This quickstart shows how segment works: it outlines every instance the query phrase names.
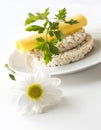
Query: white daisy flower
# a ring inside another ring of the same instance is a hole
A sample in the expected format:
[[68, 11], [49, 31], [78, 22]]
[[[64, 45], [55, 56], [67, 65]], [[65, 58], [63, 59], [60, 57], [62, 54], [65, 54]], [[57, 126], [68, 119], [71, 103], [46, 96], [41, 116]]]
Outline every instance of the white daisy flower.
[[39, 113], [43, 112], [44, 109], [50, 106], [55, 105], [61, 100], [62, 96], [62, 92], [59, 86], [61, 82], [61, 80], [57, 78], [53, 78], [46, 72], [41, 69], [42, 70], [39, 70], [35, 73], [33, 74], [23, 75], [23, 80], [21, 80], [21, 82], [14, 81], [14, 83], [13, 87], [15, 91], [15, 95], [17, 96], [17, 103], [19, 107], [20, 111], [21, 109], [23, 113], [28, 113], [32, 114], [35, 113]]

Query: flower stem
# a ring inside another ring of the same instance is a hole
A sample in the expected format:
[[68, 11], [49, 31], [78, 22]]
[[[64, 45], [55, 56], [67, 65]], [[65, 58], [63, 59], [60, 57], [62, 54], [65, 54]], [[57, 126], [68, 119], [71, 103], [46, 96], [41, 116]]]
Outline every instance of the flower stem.
[[5, 64], [4, 67], [10, 71], [10, 72], [15, 73], [8, 65], [9, 64]]

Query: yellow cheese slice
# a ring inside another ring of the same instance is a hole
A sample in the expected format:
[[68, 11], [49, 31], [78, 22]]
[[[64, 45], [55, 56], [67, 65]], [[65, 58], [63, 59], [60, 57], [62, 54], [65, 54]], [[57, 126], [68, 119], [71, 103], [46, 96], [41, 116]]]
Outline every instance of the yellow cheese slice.
[[[79, 22], [77, 23], [72, 25], [64, 23], [65, 22], [61, 22], [59, 25], [59, 28], [63, 33], [65, 36], [72, 33], [76, 31], [84, 26], [88, 25], [87, 24], [87, 20], [86, 17], [80, 14], [76, 15], [66, 20], [69, 21], [71, 19], [77, 20]], [[16, 48], [22, 53], [24, 53], [34, 48], [35, 48], [37, 43], [36, 38], [41, 36], [41, 37], [45, 38], [45, 33], [41, 33], [43, 34], [35, 34], [31, 36], [27, 37], [17, 41], [16, 44]], [[49, 41], [50, 40], [54, 37], [49, 37]]]

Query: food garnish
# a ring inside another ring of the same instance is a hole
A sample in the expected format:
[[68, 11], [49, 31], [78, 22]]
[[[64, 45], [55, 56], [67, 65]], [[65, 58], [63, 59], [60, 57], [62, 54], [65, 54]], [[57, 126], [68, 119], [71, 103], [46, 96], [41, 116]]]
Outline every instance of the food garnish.
[[[56, 46], [56, 44], [58, 41], [62, 41], [65, 36], [65, 34], [62, 30], [61, 27], [62, 29], [62, 24], [67, 24], [71, 25], [79, 23], [80, 22], [75, 19], [72, 19], [66, 20], [66, 17], [67, 13], [66, 8], [61, 9], [57, 14], [56, 13], [53, 21], [50, 20], [48, 16], [49, 16], [49, 8], [46, 8], [44, 12], [42, 13], [38, 13], [34, 14], [30, 13], [29, 12], [28, 17], [25, 21], [25, 26], [27, 26], [26, 31], [33, 31], [38, 33], [39, 34], [43, 34], [38, 36], [36, 35], [30, 39], [34, 39], [34, 37], [37, 44], [34, 43], [34, 41], [33, 41], [33, 46], [32, 42], [30, 47], [34, 47], [30, 49], [32, 49], [35, 48], [40, 51], [40, 50], [43, 51], [44, 55], [44, 59], [46, 64], [50, 62], [52, 59], [52, 55], [57, 55], [59, 54], [59, 50]], [[21, 47], [20, 44], [21, 42], [18, 41], [16, 45], [18, 49], [21, 49], [22, 45]], [[40, 21], [42, 22], [42, 25], [37, 25], [37, 22]], [[61, 26], [60, 24], [61, 22]], [[23, 46], [23, 43], [22, 44]]]

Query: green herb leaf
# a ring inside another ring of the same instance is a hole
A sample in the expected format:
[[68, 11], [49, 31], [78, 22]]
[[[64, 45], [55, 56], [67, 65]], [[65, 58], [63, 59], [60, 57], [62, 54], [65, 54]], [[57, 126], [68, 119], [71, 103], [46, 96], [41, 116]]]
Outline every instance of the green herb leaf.
[[46, 27], [47, 26], [49, 22], [48, 18], [47, 17], [44, 24], [43, 25], [45, 29]]
[[44, 51], [45, 49], [46, 41], [41, 37], [39, 37], [36, 39], [38, 42], [36, 46], [36, 49], [39, 50], [40, 50]]
[[43, 20], [46, 19], [49, 13], [49, 8], [46, 8], [44, 12], [42, 13], [35, 13], [38, 15], [36, 15], [39, 20]]
[[46, 8], [44, 12], [42, 13], [38, 13], [34, 14], [30, 13], [29, 12], [28, 17], [25, 21], [25, 25], [26, 25], [36, 22], [38, 20], [42, 20], [46, 19], [47, 15], [48, 17], [49, 12], [49, 8]]
[[52, 59], [52, 53], [48, 50], [50, 49], [46, 49], [45, 51], [44, 49], [44, 59], [46, 64], [48, 64]]
[[42, 37], [38, 37], [35, 39], [39, 42], [45, 42], [45, 41]]
[[65, 20], [67, 12], [66, 13], [66, 8], [62, 8], [64, 9], [59, 10], [58, 14], [54, 15], [56, 16], [56, 20], [57, 18], [60, 22], [61, 20], [64, 21]]
[[48, 31], [48, 32], [51, 37], [54, 36], [54, 32], [51, 30]]
[[56, 37], [59, 41], [62, 41], [64, 37], [63, 33], [59, 30], [57, 31], [54, 32], [54, 33]]
[[59, 27], [59, 22], [58, 21], [54, 22], [50, 22], [49, 20], [49, 26], [50, 24], [49, 28], [50, 30], [54, 30], [59, 28], [58, 25]]
[[59, 54], [59, 49], [53, 44], [55, 43], [49, 42], [49, 48], [51, 53], [57, 55]]
[[38, 42], [36, 48], [38, 50], [40, 50], [44, 52], [44, 59], [46, 64], [50, 61], [51, 61], [53, 53], [54, 54], [56, 55], [59, 54], [59, 49], [55, 46], [57, 41], [53, 39], [49, 42], [47, 42], [41, 37], [37, 38], [37, 40]]
[[65, 21], [65, 23], [67, 23], [71, 25], [79, 23], [77, 20], [72, 19], [68, 21]]
[[10, 74], [9, 73], [9, 77], [13, 80], [16, 80], [14, 75]]
[[37, 25], [32, 25], [28, 27], [27, 26], [26, 31], [38, 31], [38, 33], [43, 33], [43, 32], [45, 28]]
[[31, 13], [28, 13], [28, 18], [25, 20], [25, 24], [23, 25], [27, 25], [37, 21], [38, 18], [36, 18], [38, 17]]

